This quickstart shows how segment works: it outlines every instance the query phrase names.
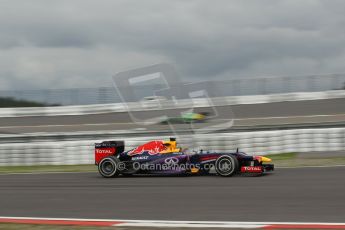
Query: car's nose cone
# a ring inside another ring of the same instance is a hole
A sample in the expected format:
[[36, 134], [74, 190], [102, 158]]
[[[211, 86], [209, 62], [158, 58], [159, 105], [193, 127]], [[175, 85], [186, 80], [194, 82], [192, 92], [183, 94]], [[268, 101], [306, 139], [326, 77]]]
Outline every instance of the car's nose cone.
[[266, 157], [261, 157], [261, 161], [264, 162], [271, 162], [272, 160], [270, 158]]

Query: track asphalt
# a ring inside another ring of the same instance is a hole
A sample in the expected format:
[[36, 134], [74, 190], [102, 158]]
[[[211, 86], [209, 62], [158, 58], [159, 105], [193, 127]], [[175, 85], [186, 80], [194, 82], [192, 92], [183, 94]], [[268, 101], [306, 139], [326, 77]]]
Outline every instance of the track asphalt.
[[[213, 108], [197, 108], [194, 112], [208, 112], [218, 115], [208, 121], [212, 124], [210, 125], [227, 120], [235, 119], [234, 126], [245, 127], [296, 124], [328, 124], [333, 123], [340, 124], [345, 124], [345, 98], [340, 98], [336, 99], [332, 99], [301, 101], [281, 102], [260, 104], [244, 105], [221, 106]], [[60, 116], [44, 116], [22, 117], [0, 118], [0, 133], [23, 133], [46, 132], [64, 132], [87, 131], [110, 130], [124, 130], [140, 128], [155, 131], [167, 130], [167, 125], [156, 124], [147, 126], [132, 122], [132, 120], [128, 113], [121, 112], [119, 113], [96, 114], [90, 115]], [[160, 116], [167, 115], [171, 117], [178, 116], [182, 110], [173, 110], [157, 111], [138, 112], [131, 114], [138, 119], [143, 120]], [[177, 130], [188, 128], [186, 124], [179, 124], [174, 128]]]
[[163, 177], [157, 176], [122, 177], [109, 179], [104, 179], [97, 173], [64, 173], [30, 174], [0, 174], [0, 216], [54, 217], [59, 218], [80, 218], [170, 220], [221, 221], [282, 221], [305, 222], [341, 222], [345, 220], [345, 167], [325, 167], [323, 168], [300, 168], [278, 169], [272, 174], [260, 177], [237, 176], [229, 178], [214, 176]]

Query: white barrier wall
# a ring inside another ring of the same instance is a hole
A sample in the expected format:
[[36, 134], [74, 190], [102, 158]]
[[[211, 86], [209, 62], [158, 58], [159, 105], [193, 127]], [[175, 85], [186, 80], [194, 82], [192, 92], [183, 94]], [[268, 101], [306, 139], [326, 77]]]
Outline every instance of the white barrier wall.
[[[345, 150], [345, 128], [327, 128], [323, 129], [301, 129], [252, 132], [224, 133], [183, 136], [177, 138], [181, 147], [187, 147], [191, 149], [199, 147], [204, 150], [227, 151], [234, 151], [237, 147], [242, 151], [252, 154], [260, 154], [264, 155], [291, 152], [302, 152], [323, 151], [326, 155], [328, 151], [338, 151]], [[14, 143], [4, 144], [0, 144], [0, 166], [29, 165], [62, 165], [85, 164], [94, 164], [94, 143], [101, 140], [65, 141], [56, 141], [52, 140], [47, 142]], [[170, 137], [152, 137], [141, 138], [116, 138], [116, 140], [125, 140], [127, 150], [132, 148], [149, 140], [160, 139], [165, 139]]]
[[[163, 101], [165, 109], [174, 108], [190, 108], [231, 105], [244, 104], [253, 104], [268, 103], [288, 101], [319, 100], [337, 98], [345, 98], [345, 90], [332, 90], [334, 91], [314, 92], [303, 92], [279, 94], [261, 95], [239, 96], [220, 97], [212, 98], [211, 102], [205, 98], [195, 98], [191, 100], [186, 99], [177, 101], [177, 103], [170, 101]], [[140, 102], [133, 102], [129, 103], [98, 104], [90, 105], [66, 106], [17, 108], [0, 108], [0, 117], [14, 117], [37, 116], [50, 116], [73, 115], [80, 115], [95, 114], [116, 112], [137, 111], [156, 110], [161, 108], [157, 106], [156, 102], [151, 103], [147, 103], [143, 106]]]

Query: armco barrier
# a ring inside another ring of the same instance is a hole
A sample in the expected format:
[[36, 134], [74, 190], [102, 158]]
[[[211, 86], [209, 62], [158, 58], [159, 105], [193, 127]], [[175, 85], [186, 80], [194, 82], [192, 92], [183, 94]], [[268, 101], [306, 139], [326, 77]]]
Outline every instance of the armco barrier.
[[[217, 134], [206, 134], [191, 136], [179, 137], [179, 142], [182, 147], [196, 148], [200, 148], [204, 150], [227, 151], [234, 151], [237, 147], [242, 151], [252, 154], [263, 154], [261, 155], [289, 152], [306, 152], [323, 151], [326, 155], [328, 151], [340, 151], [345, 150], [345, 128], [329, 128], [325, 129], [301, 129], [253, 132], [245, 132]], [[101, 140], [95, 138], [94, 140], [72, 141], [61, 141], [53, 140], [41, 142], [17, 143], [8, 143], [0, 144], [0, 166], [29, 165], [62, 165], [85, 164], [92, 164], [94, 161], [94, 143]], [[153, 137], [127, 138], [115, 138], [119, 140], [125, 140], [126, 144], [126, 149], [132, 148], [148, 140], [157, 139], [163, 139], [168, 137]]]
[[[345, 90], [332, 90], [334, 91], [314, 92], [286, 93], [284, 94], [259, 95], [243, 96], [235, 96], [212, 98], [212, 106], [209, 102], [209, 100], [201, 98], [196, 98], [192, 100], [179, 100], [178, 104], [174, 105], [174, 108], [182, 108], [220, 106], [242, 104], [254, 104], [278, 102], [289, 101], [316, 100], [338, 98], [345, 98]], [[0, 117], [12, 117], [35, 116], [49, 116], [72, 115], [81, 115], [105, 113], [116, 112], [125, 112], [129, 110], [133, 111], [152, 110], [156, 110], [161, 108], [156, 107], [154, 103], [150, 106], [150, 104], [146, 104], [143, 108], [139, 102], [133, 102], [129, 103], [98, 104], [90, 105], [68, 106], [41, 107], [31, 108], [0, 108]], [[169, 101], [164, 101], [165, 109], [169, 109], [173, 102]], [[190, 105], [192, 101], [193, 105]]]

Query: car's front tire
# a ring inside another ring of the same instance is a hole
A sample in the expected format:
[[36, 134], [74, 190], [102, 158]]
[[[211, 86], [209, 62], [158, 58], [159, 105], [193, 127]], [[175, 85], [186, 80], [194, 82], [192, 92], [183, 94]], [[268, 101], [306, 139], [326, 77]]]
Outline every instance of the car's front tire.
[[215, 169], [218, 175], [222, 176], [227, 177], [234, 175], [238, 170], [239, 166], [239, 163], [236, 157], [231, 155], [223, 155], [218, 158], [215, 163]]
[[116, 157], [112, 156], [102, 159], [101, 161], [98, 165], [98, 170], [101, 175], [106, 178], [109, 178], [118, 176], [120, 173], [118, 166], [120, 162]]

